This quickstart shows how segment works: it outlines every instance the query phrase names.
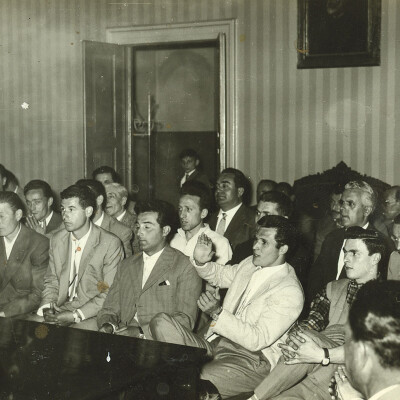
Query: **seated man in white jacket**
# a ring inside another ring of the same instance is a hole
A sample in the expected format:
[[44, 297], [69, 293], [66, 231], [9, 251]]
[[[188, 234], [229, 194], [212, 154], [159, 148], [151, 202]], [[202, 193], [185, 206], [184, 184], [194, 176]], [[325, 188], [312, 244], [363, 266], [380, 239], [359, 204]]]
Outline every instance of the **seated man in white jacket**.
[[288, 220], [280, 216], [265, 216], [257, 222], [258, 226], [253, 248], [253, 255], [234, 266], [217, 264], [209, 261], [213, 258], [212, 241], [205, 235], [200, 236], [193, 255], [193, 263], [200, 277], [207, 280], [210, 284], [224, 288], [229, 288], [222, 307], [215, 301], [211, 315], [213, 319], [205, 338], [199, 336], [184, 327], [173, 318], [165, 314], [160, 314], [152, 320], [150, 328], [154, 339], [166, 342], [198, 347], [206, 349], [211, 361], [204, 365], [201, 372], [201, 378], [212, 382], [224, 398], [246, 391], [254, 390], [276, 364], [280, 354], [277, 341], [282, 338], [301, 313], [304, 301], [303, 291], [292, 267], [284, 261], [286, 254], [295, 241], [295, 229]]

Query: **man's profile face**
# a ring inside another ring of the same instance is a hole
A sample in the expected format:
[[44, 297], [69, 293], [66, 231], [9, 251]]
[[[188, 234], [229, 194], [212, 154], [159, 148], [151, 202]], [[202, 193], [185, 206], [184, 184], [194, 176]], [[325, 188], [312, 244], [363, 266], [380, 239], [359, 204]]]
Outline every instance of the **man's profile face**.
[[233, 174], [228, 173], [224, 173], [219, 176], [216, 185], [216, 190], [215, 194], [217, 203], [223, 211], [227, 211], [236, 206], [241, 202], [241, 196], [243, 195], [244, 189], [236, 186]]
[[392, 229], [392, 233], [391, 238], [395, 245], [397, 251], [400, 252], [400, 224], [394, 224]]
[[282, 215], [279, 210], [279, 207], [277, 203], [259, 201], [257, 205], [256, 213], [255, 222], [257, 222], [263, 217], [267, 215]]
[[400, 203], [396, 198], [396, 190], [392, 189], [388, 189], [384, 194], [384, 215], [386, 219], [391, 221], [392, 220], [400, 213]]
[[18, 225], [21, 218], [22, 214], [21, 210], [17, 210], [20, 212], [14, 212], [10, 205], [6, 203], [0, 203], [0, 237], [6, 237], [11, 234], [15, 231]]
[[203, 218], [207, 215], [207, 210], [200, 210], [200, 199], [198, 196], [188, 195], [182, 195], [179, 201], [179, 205], [178, 210], [181, 228], [185, 231], [191, 231], [202, 223]]
[[139, 214], [137, 219], [136, 228], [137, 236], [139, 240], [140, 248], [149, 255], [153, 255], [159, 251], [165, 246], [166, 242], [166, 237], [169, 232], [168, 227], [161, 227], [157, 220], [158, 216], [157, 212], [149, 211], [151, 212], [144, 212]]
[[362, 201], [361, 191], [357, 189], [346, 189], [343, 193], [340, 200], [341, 204], [341, 215], [342, 223], [344, 227], [358, 226], [362, 227], [365, 223], [366, 218], [365, 211]]
[[78, 196], [66, 199], [62, 199], [61, 204], [61, 213], [65, 227], [68, 232], [73, 232], [77, 231], [82, 228], [86, 224], [88, 219], [93, 211], [91, 207], [85, 209], [80, 205]]
[[341, 194], [335, 194], [335, 193], [331, 195], [330, 206], [330, 210], [332, 218], [332, 219], [336, 221], [337, 220], [340, 218], [340, 206]]
[[196, 168], [199, 163], [199, 159], [198, 161], [195, 157], [188, 156], [181, 158], [181, 165], [185, 173], [188, 173], [192, 171]]
[[113, 216], [118, 216], [123, 213], [124, 209], [124, 206], [127, 200], [126, 197], [121, 197], [117, 192], [113, 190], [107, 189], [106, 192], [107, 197], [107, 201], [105, 209], [108, 215]]
[[373, 266], [376, 265], [375, 257], [376, 255], [372, 254], [370, 256], [368, 250], [364, 242], [360, 239], [347, 239], [344, 248], [344, 267], [346, 272], [347, 278], [352, 279], [356, 279], [358, 283], [364, 283], [372, 279], [376, 279], [376, 275], [372, 274]]
[[280, 252], [277, 247], [277, 243], [275, 239], [276, 232], [276, 228], [266, 228], [260, 227], [257, 231], [255, 237], [253, 247], [253, 263], [257, 266], [265, 267], [269, 267], [281, 264], [276, 262], [280, 256]]
[[27, 207], [30, 214], [35, 217], [38, 221], [42, 221], [50, 214], [51, 210], [51, 205], [53, 201], [53, 198], [48, 198], [43, 195], [43, 190], [39, 189], [32, 189], [27, 192], [25, 196], [26, 200]]
[[100, 173], [95, 176], [95, 180], [101, 182], [103, 185], [108, 183], [112, 183], [114, 182], [111, 173]]

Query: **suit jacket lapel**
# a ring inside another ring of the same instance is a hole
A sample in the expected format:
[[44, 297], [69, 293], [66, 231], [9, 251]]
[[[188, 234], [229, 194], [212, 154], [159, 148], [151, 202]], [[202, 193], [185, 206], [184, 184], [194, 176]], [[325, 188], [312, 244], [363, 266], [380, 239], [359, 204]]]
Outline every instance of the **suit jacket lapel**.
[[101, 228], [105, 229], [106, 231], [110, 231], [111, 217], [109, 217], [104, 211], [103, 213], [103, 220], [101, 226]]
[[[2, 279], [5, 272], [7, 261], [6, 252], [4, 242], [4, 237], [1, 237], [0, 240], [0, 278]], [[0, 285], [1, 287], [1, 282]]]
[[77, 285], [80, 282], [88, 264], [93, 256], [95, 249], [98, 244], [100, 240], [99, 235], [100, 237], [100, 233], [98, 229], [98, 228], [92, 225], [92, 231], [90, 234], [85, 246], [79, 265], [78, 280]]
[[229, 225], [224, 234], [225, 237], [229, 237], [229, 235], [235, 232], [240, 229], [243, 224], [247, 221], [243, 221], [244, 217], [243, 210], [244, 212], [244, 205], [242, 204], [232, 219]]
[[[58, 241], [59, 245], [57, 252], [57, 257], [59, 256], [62, 265], [60, 275], [59, 294], [59, 298], [58, 305], [63, 304], [66, 300], [68, 296], [69, 277], [70, 273], [71, 263], [71, 244], [70, 233], [66, 231], [63, 240]], [[56, 254], [53, 255], [56, 256]]]
[[[164, 275], [165, 271], [172, 267], [172, 262], [174, 255], [169, 246], [166, 246], [163, 251], [153, 268], [153, 269], [144, 286], [142, 290], [144, 292], [150, 287], [154, 285], [159, 278]], [[143, 271], [142, 274], [143, 277]]]

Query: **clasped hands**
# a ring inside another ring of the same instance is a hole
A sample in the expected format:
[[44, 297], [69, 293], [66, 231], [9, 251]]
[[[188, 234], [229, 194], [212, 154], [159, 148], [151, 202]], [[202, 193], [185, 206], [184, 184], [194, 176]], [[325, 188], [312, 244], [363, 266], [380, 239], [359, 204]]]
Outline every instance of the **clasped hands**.
[[317, 364], [321, 362], [324, 357], [324, 350], [312, 339], [312, 333], [307, 331], [299, 326], [292, 330], [290, 334], [286, 340], [286, 344], [280, 342], [278, 345], [281, 349], [285, 363], [289, 365], [303, 363], [313, 363]]
[[206, 291], [201, 294], [197, 302], [199, 308], [204, 312], [209, 315], [210, 315], [220, 307], [220, 300], [219, 287], [215, 288], [207, 283], [206, 286]]
[[71, 311], [64, 311], [60, 308], [54, 303], [50, 303], [50, 308], [47, 308], [43, 309], [43, 315], [45, 322], [57, 324], [62, 325], [68, 325], [72, 323], [74, 323], [74, 319], [73, 312]]

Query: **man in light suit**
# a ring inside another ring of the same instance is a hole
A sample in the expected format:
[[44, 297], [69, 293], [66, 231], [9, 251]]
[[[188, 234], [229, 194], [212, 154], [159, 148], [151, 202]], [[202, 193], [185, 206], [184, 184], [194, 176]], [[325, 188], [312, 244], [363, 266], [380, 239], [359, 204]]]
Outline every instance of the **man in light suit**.
[[243, 198], [248, 194], [249, 182], [242, 172], [233, 168], [228, 168], [222, 171], [217, 181], [215, 194], [217, 203], [221, 209], [212, 215], [209, 221], [210, 228], [220, 234], [225, 236], [229, 241], [233, 252], [237, 245], [246, 241], [254, 235], [255, 227], [255, 211], [247, 207], [243, 203]]
[[137, 232], [140, 245], [143, 251], [123, 261], [118, 271], [113, 284], [97, 319], [99, 331], [109, 333], [119, 333], [123, 335], [138, 337], [143, 334], [147, 339], [153, 339], [148, 327], [153, 317], [157, 314], [163, 312], [173, 316], [184, 326], [189, 330], [193, 329], [197, 314], [197, 300], [201, 292], [201, 280], [188, 258], [179, 251], [170, 247], [168, 243], [175, 230], [174, 208], [164, 201], [154, 200], [139, 205], [138, 211]]
[[96, 207], [92, 219], [93, 223], [118, 237], [122, 242], [126, 258], [132, 255], [132, 247], [131, 243], [133, 235], [133, 232], [127, 227], [116, 219], [104, 212], [107, 197], [105, 187], [98, 181], [87, 179], [81, 179], [75, 184], [87, 186], [96, 195]]
[[61, 192], [61, 209], [65, 228], [54, 233], [50, 240], [50, 259], [49, 266], [44, 278], [44, 289], [42, 295], [41, 305], [34, 320], [43, 320], [42, 315], [45, 321], [65, 325], [73, 324], [82, 329], [96, 329], [95, 317], [102, 306], [115, 275], [118, 266], [123, 257], [123, 248], [118, 238], [93, 224], [90, 218], [96, 206], [96, 200], [92, 191], [87, 186], [73, 185]]
[[62, 221], [61, 215], [52, 209], [54, 199], [51, 187], [48, 183], [42, 180], [31, 180], [24, 188], [24, 193], [28, 211], [28, 215], [26, 221], [27, 226], [39, 233], [44, 235], [52, 232], [60, 228]]
[[295, 239], [295, 228], [282, 216], [266, 216], [258, 221], [258, 227], [253, 248], [253, 255], [247, 258], [237, 265], [221, 265], [210, 261], [213, 255], [211, 240], [205, 235], [200, 238], [194, 252], [194, 264], [199, 275], [213, 285], [228, 289], [223, 305], [210, 299], [209, 309], [213, 320], [205, 338], [192, 333], [171, 316], [161, 314], [153, 319], [151, 327], [152, 334], [157, 340], [171, 342], [178, 344], [204, 348], [212, 361], [204, 365], [201, 374], [201, 378], [212, 382], [224, 398], [254, 389], [277, 363], [280, 353], [277, 343], [285, 334], [301, 313], [304, 301], [303, 291], [293, 268], [285, 262], [285, 255]]
[[[346, 371], [341, 370], [335, 375], [338, 383], [338, 391], [342, 400], [351, 400], [358, 399], [362, 396], [353, 393], [349, 396], [347, 377], [354, 388], [361, 392], [364, 398], [372, 400], [398, 400], [400, 396], [400, 311], [399, 303], [400, 297], [400, 282], [396, 281], [379, 282], [372, 281], [365, 284], [359, 291], [349, 313], [348, 323], [346, 327], [345, 357]], [[347, 384], [347, 391], [343, 392], [343, 384]]]
[[39, 306], [41, 293], [43, 286], [43, 277], [48, 266], [49, 257], [48, 253], [49, 247], [49, 239], [33, 231], [20, 223], [23, 213], [24, 206], [18, 195], [12, 192], [2, 191], [0, 195], [0, 316], [9, 317], [34, 311]]

